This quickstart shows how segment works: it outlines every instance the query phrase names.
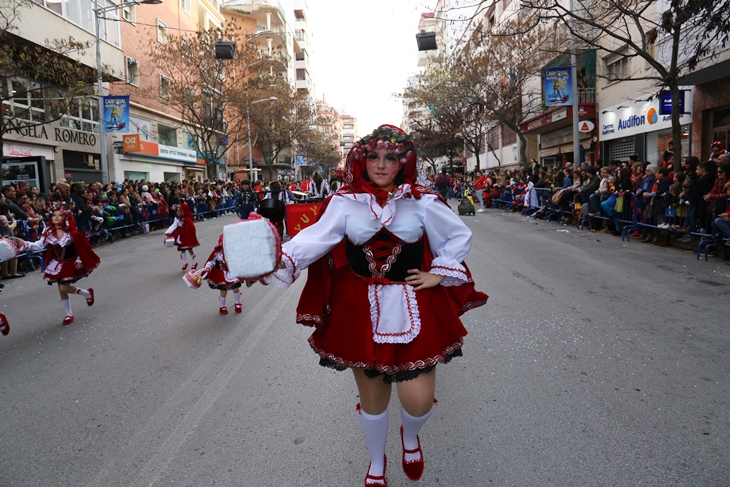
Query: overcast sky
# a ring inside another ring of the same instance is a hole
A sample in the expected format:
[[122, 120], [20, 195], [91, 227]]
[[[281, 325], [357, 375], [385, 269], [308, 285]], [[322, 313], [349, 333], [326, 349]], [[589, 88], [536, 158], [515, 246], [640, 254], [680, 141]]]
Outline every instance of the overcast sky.
[[402, 116], [402, 102], [392, 94], [402, 92], [409, 76], [416, 73], [417, 52], [416, 35], [421, 13], [435, 6], [436, 0], [308, 0], [308, 25], [313, 36], [312, 77], [315, 83], [316, 98], [320, 99], [324, 96], [327, 102], [337, 109], [358, 118], [359, 137], [365, 135], [382, 123], [400, 125]]

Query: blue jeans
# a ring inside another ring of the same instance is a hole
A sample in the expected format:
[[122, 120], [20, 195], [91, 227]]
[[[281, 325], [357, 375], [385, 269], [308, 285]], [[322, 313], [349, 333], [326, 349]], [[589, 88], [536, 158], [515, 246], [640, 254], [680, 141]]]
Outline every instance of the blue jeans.
[[723, 234], [724, 238], [730, 238], [730, 219], [722, 218], [724, 217], [720, 217], [715, 219], [715, 225], [719, 231]]
[[484, 190], [480, 189], [478, 190], [476, 190], [476, 195], [478, 202], [479, 205], [481, 209], [484, 209], [483, 196]]

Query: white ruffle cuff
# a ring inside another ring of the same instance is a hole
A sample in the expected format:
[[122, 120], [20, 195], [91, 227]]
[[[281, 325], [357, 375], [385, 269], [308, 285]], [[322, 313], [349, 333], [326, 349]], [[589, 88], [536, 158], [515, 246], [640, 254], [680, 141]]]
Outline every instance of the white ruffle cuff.
[[277, 269], [272, 275], [274, 284], [278, 287], [285, 290], [300, 276], [300, 267], [294, 258], [283, 250], [281, 261], [285, 264], [286, 268], [284, 269]]
[[429, 272], [432, 274], [445, 276], [445, 279], [441, 283], [442, 286], [458, 286], [469, 282], [469, 278], [463, 265], [453, 259], [445, 257], [437, 257], [432, 262], [431, 270]]

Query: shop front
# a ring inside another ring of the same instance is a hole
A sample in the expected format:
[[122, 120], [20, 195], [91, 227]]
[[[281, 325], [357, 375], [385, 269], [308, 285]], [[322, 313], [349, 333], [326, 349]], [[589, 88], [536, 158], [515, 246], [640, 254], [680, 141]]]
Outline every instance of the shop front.
[[114, 142], [114, 150], [113, 159], [110, 165], [110, 173], [115, 181], [132, 180], [144, 180], [154, 182], [190, 180], [198, 180], [205, 172], [205, 165], [198, 161], [195, 151], [159, 144], [155, 142], [140, 140], [138, 134], [125, 134], [121, 139]]
[[[593, 164], [598, 159], [597, 146], [596, 111], [594, 103], [579, 103], [579, 138], [581, 154], [575, 155], [573, 144], [573, 110], [572, 106], [554, 108], [547, 112], [523, 122], [520, 127], [522, 131], [528, 138], [528, 147], [530, 146], [529, 139], [537, 137], [538, 139], [536, 156], [541, 166], [546, 167], [555, 166], [562, 167], [568, 162], [574, 163], [578, 161], [587, 162]], [[529, 153], [527, 157], [535, 157]]]
[[60, 121], [35, 126], [21, 122], [14, 121], [12, 126], [4, 135], [2, 156], [3, 164], [3, 180], [15, 174], [20, 174], [36, 181], [41, 192], [47, 192], [51, 183], [63, 177], [70, 182], [77, 181], [94, 182], [101, 181], [100, 154], [100, 143], [98, 134], [71, 129], [62, 126]]
[[[669, 144], [672, 140], [671, 102], [667, 105], [662, 95], [651, 100], [634, 100], [602, 110], [599, 117], [599, 123], [602, 152], [606, 160], [628, 161], [630, 155], [637, 155], [639, 160], [655, 164], [663, 160], [663, 155], [669, 148]], [[684, 91], [684, 107], [680, 122], [682, 126], [682, 157], [691, 154], [690, 138], [693, 106], [693, 99], [691, 91]]]

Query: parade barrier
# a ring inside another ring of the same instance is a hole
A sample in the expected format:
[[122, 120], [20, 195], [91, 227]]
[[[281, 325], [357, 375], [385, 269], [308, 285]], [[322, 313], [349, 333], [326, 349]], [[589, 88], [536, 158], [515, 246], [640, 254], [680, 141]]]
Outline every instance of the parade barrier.
[[[586, 226], [594, 230], [607, 224], [612, 233], [622, 235], [622, 241], [630, 242], [632, 237], [645, 239], [648, 233], [662, 232], [669, 242], [672, 235], [679, 234], [692, 237], [697, 243], [697, 260], [701, 259], [702, 255], [708, 260], [710, 250], [723, 245], [723, 259], [727, 260], [729, 248], [723, 244], [729, 240], [716, 228], [715, 219], [729, 207], [730, 198], [715, 203], [711, 211], [706, 210], [706, 205], [702, 203], [666, 206], [661, 196], [646, 198], [637, 197], [635, 193], [618, 191], [601, 200], [598, 194], [583, 203], [580, 214], [576, 219], [571, 211], [561, 208], [561, 204], [567, 206], [577, 192], [564, 192], [565, 196], [554, 197], [560, 189], [534, 188], [538, 196], [539, 209], [530, 204], [530, 208], [524, 208], [524, 193], [516, 194], [514, 187], [500, 188], [497, 196], [492, 196], [492, 208], [502, 209], [506, 212], [519, 211], [524, 215], [539, 218], [546, 221], [556, 220], [560, 217], [573, 217], [578, 228], [582, 229]], [[561, 201], [556, 203], [554, 199]]]

